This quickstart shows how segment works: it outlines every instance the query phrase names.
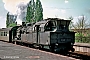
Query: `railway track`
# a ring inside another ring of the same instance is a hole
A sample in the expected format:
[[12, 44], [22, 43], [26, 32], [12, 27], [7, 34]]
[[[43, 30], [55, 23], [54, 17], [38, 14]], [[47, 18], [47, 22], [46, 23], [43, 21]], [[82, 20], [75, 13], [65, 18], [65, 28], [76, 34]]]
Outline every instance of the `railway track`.
[[74, 58], [82, 60], [90, 60], [90, 53], [77, 51], [73, 52], [61, 53], [57, 53], [49, 51], [51, 50], [45, 49], [40, 49], [42, 50], [53, 53], [62, 55]]
[[[77, 51], [73, 52], [68, 52], [64, 54], [65, 53], [59, 53], [51, 52], [50, 50], [46, 49], [39, 49], [42, 50], [48, 52], [49, 52], [62, 55], [66, 56], [71, 57], [82, 60], [90, 60], [90, 53]], [[38, 49], [38, 48], [31, 47], [26, 45], [24, 45], [22, 46], [33, 48], [34, 49]], [[16, 45], [21, 45], [19, 44], [18, 44]]]
[[77, 51], [73, 52], [61, 53], [57, 53], [49, 51], [51, 50], [45, 49], [40, 49], [42, 50], [53, 53], [62, 55], [74, 58], [82, 60], [90, 60], [90, 53]]
[[[82, 60], [90, 60], [90, 53], [77, 51], [73, 52], [61, 53], [57, 53], [49, 51], [51, 50], [45, 49], [39, 49], [41, 50], [53, 53], [62, 55], [66, 56], [71, 57]], [[39, 48], [29, 47], [32, 48], [37, 49]], [[23, 46], [30, 47], [26, 45], [25, 45]]]
[[76, 51], [74, 52], [69, 52], [66, 54], [61, 54], [69, 57], [71, 57], [82, 60], [90, 60], [90, 53], [84, 52]]

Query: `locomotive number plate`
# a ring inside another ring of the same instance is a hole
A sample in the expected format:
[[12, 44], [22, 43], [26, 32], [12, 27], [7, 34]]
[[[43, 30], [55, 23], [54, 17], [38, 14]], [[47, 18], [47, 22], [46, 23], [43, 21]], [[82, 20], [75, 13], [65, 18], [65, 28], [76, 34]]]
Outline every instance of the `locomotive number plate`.
[[61, 42], [63, 42], [67, 39], [61, 39]]

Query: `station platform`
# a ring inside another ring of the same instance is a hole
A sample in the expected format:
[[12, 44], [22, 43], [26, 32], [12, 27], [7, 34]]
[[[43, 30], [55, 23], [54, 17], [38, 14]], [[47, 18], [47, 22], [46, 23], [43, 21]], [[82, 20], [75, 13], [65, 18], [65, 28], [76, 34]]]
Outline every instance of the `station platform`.
[[77, 59], [70, 57], [65, 56], [58, 54], [53, 53], [40, 50], [27, 47], [23, 46], [17, 45], [10, 43], [0, 41], [0, 60], [77, 60]]

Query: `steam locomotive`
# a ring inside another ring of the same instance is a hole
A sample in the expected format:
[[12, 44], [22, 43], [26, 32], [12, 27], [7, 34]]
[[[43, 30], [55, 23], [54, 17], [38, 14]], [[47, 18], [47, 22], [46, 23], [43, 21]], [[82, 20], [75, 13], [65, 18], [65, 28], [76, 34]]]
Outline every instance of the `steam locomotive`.
[[35, 23], [29, 23], [25, 24], [24, 21], [21, 26], [17, 26], [10, 28], [6, 28], [0, 29], [0, 40], [7, 41], [13, 43], [24, 45], [25, 44], [29, 46], [41, 48], [51, 49], [49, 50], [57, 52], [58, 51], [74, 51], [73, 45], [75, 42], [75, 32], [69, 31], [69, 25], [71, 20], [67, 20], [56, 18], [48, 18], [46, 19], [45, 19]]

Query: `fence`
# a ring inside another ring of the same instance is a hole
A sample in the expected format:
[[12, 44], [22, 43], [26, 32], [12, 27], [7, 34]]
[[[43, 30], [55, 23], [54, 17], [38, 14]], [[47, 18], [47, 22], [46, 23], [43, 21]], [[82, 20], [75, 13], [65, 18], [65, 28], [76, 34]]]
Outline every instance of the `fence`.
[[90, 53], [90, 43], [75, 43], [74, 45], [75, 51], [86, 52]]

